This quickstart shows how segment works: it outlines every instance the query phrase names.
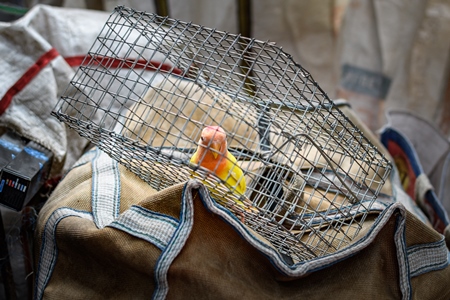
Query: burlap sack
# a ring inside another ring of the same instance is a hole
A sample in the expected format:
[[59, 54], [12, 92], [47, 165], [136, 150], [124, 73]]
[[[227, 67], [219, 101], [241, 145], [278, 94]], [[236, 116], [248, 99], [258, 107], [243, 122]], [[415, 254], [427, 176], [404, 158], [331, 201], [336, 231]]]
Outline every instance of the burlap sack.
[[147, 298], [192, 299], [287, 299], [295, 298], [326, 299], [333, 295], [333, 299], [363, 298], [370, 299], [448, 299], [450, 292], [447, 282], [450, 278], [446, 247], [442, 236], [421, 221], [398, 203], [391, 204], [363, 229], [364, 235], [352, 245], [332, 255], [291, 266], [261, 237], [253, 233], [234, 216], [211, 199], [206, 189], [198, 181], [189, 181], [157, 192], [100, 151], [95, 149], [83, 156], [57, 188], [41, 212], [36, 237], [36, 271], [35, 299], [143, 299]]
[[[449, 281], [448, 253], [443, 236], [433, 229], [415, 204], [401, 188], [395, 171], [384, 189], [389, 189], [390, 200], [378, 203], [383, 209], [374, 212], [366, 219], [358, 235], [350, 245], [330, 254], [294, 264], [286, 260], [267, 240], [244, 225], [240, 219], [212, 199], [203, 184], [187, 177], [157, 191], [98, 149], [94, 148], [83, 156], [63, 179], [40, 212], [35, 236], [35, 299], [163, 299], [285, 299], [296, 298], [325, 299], [331, 296], [335, 299], [359, 298], [378, 299], [445, 299], [450, 297], [450, 289], [445, 283]], [[151, 175], [157, 179], [169, 176], [156, 168]], [[137, 106], [134, 110], [139, 118], [143, 115]], [[368, 132], [369, 139], [379, 144]], [[177, 99], [166, 99], [175, 103]]]

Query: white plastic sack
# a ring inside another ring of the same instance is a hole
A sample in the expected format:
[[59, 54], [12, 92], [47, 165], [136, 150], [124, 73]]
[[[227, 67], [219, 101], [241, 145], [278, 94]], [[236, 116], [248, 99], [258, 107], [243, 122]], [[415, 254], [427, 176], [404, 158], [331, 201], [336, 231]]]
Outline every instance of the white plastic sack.
[[86, 140], [80, 137], [55, 118], [50, 115], [59, 97], [63, 92], [74, 75], [74, 71], [82, 60], [109, 15], [104, 12], [59, 8], [42, 5], [33, 7], [23, 18], [11, 23], [0, 23], [0, 57], [0, 70], [0, 126], [14, 129], [20, 134], [45, 146], [53, 152], [54, 158], [51, 175], [58, 176], [64, 173], [79, 157], [87, 144]]

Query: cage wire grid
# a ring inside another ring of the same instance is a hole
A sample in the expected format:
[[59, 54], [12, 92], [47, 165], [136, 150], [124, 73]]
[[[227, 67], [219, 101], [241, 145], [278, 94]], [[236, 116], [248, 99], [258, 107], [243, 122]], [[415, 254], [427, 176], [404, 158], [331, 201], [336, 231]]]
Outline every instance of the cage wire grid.
[[[368, 216], [381, 208], [376, 203], [392, 165], [363, 134], [335, 105], [308, 72], [275, 44], [256, 40], [177, 20], [120, 6], [114, 10], [52, 113], [58, 118], [148, 183], [157, 191], [194, 177], [207, 186], [212, 198], [235, 214], [241, 221], [265, 238], [291, 263], [297, 263], [332, 253], [348, 245], [356, 238]], [[230, 185], [228, 178], [215, 177], [215, 169], [208, 169], [191, 162], [190, 158], [199, 146], [208, 148], [212, 145], [200, 145], [202, 129], [210, 125], [220, 126], [227, 134], [228, 151], [237, 159], [236, 164], [243, 172], [247, 187], [243, 195], [236, 192], [237, 185]]]

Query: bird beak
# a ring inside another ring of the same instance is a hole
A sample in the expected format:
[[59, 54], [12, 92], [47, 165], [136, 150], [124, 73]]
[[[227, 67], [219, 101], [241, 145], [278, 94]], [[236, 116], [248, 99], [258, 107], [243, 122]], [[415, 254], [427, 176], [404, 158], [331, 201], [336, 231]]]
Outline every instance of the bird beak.
[[219, 156], [220, 147], [221, 147], [220, 143], [214, 142], [213, 141], [210, 145], [210, 149], [213, 149], [213, 151], [211, 151], [212, 155], [213, 155], [214, 159], [217, 159], [218, 154]]

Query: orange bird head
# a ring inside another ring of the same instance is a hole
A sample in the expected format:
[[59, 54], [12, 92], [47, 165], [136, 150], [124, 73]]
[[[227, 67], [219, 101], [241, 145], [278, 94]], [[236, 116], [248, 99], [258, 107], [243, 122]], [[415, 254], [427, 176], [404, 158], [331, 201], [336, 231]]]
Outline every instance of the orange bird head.
[[[212, 156], [216, 159], [218, 155], [226, 156], [227, 150], [227, 145], [226, 134], [224, 130], [219, 126], [206, 126], [202, 131], [201, 136], [199, 142], [199, 150], [202, 152], [206, 151], [210, 152]], [[208, 148], [213, 150], [208, 151]]]

